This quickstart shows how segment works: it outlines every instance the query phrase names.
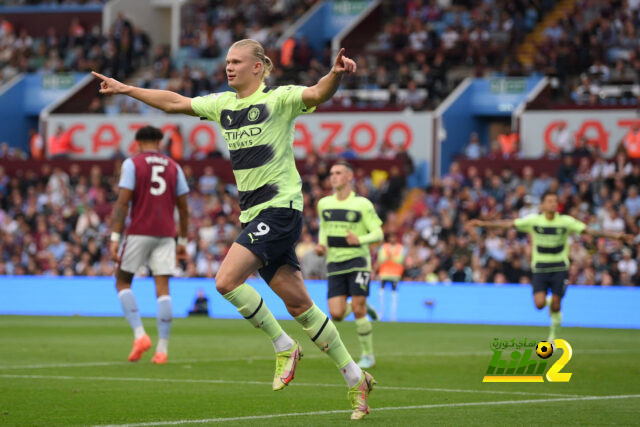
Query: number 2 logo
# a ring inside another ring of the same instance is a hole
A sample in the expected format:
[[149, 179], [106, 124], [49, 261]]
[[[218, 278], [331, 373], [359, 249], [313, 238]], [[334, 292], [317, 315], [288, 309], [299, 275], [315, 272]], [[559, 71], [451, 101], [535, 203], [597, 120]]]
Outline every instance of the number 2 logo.
[[562, 373], [560, 372], [566, 365], [572, 357], [572, 349], [569, 343], [562, 339], [555, 339], [554, 343], [556, 347], [563, 350], [563, 354], [549, 369], [546, 374], [546, 377], [549, 382], [569, 382], [572, 375], [572, 373]]
[[150, 193], [155, 196], [162, 195], [166, 190], [167, 185], [165, 179], [161, 175], [165, 170], [165, 165], [153, 165], [151, 171], [151, 182], [157, 184], [157, 187], [151, 186], [150, 189]]

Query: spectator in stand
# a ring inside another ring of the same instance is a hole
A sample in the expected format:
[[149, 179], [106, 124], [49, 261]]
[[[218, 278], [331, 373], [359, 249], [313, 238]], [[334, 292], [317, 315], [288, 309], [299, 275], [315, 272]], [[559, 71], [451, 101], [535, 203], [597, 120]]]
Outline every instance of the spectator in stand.
[[558, 128], [556, 140], [556, 145], [561, 155], [565, 156], [573, 153], [575, 146], [572, 135], [567, 126], [566, 121], [561, 121]]
[[628, 213], [633, 219], [637, 219], [640, 214], [640, 197], [637, 185], [633, 185], [629, 187], [627, 197], [624, 203], [627, 209]]
[[588, 144], [587, 136], [582, 136], [576, 140], [576, 144], [571, 154], [574, 157], [580, 158], [587, 157], [593, 157], [595, 150], [593, 146]]
[[620, 145], [623, 146], [629, 158], [634, 159], [640, 159], [640, 120], [634, 122], [634, 123], [622, 140]]
[[211, 166], [205, 166], [203, 175], [199, 179], [198, 183], [199, 189], [203, 194], [212, 195], [216, 194], [219, 182], [219, 178], [215, 174], [214, 168]]
[[33, 128], [29, 130], [30, 150], [31, 158], [35, 160], [40, 160], [44, 159], [44, 145], [43, 140], [41, 136], [37, 131], [37, 130]]
[[471, 159], [476, 160], [482, 157], [484, 153], [484, 149], [480, 144], [479, 136], [478, 136], [477, 132], [471, 132], [468, 143], [464, 150], [465, 157]]
[[498, 135], [498, 143], [500, 144], [500, 148], [501, 154], [503, 158], [512, 158], [516, 157], [519, 150], [518, 146], [518, 142], [519, 136], [517, 132], [509, 132]]
[[557, 179], [560, 184], [569, 183], [573, 183], [575, 179], [575, 175], [577, 170], [574, 163], [574, 158], [570, 156], [566, 156], [562, 158], [562, 163], [558, 170]]

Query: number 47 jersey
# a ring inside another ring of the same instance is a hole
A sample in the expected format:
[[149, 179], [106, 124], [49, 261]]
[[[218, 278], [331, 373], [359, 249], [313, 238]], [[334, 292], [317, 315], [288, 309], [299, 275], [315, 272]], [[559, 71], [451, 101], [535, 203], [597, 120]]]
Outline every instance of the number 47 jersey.
[[140, 235], [164, 237], [173, 237], [175, 233], [174, 211], [177, 197], [190, 192], [183, 172], [179, 165], [172, 159], [160, 153], [153, 151], [146, 151], [124, 161], [122, 165], [119, 187], [133, 191], [130, 212], [131, 221], [127, 231], [127, 235]]

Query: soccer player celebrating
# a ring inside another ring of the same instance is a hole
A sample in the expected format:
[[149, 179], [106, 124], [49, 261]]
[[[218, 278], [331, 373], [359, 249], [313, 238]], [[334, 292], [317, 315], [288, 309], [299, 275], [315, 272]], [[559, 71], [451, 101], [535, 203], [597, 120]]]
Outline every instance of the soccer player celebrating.
[[321, 256], [327, 255], [328, 293], [329, 310], [333, 319], [339, 321], [345, 317], [347, 305], [347, 297], [351, 296], [351, 306], [356, 319], [355, 324], [363, 355], [358, 363], [361, 368], [372, 368], [375, 364], [375, 358], [373, 353], [372, 324], [366, 316], [367, 312], [366, 298], [369, 294], [369, 284], [371, 276], [371, 259], [368, 245], [383, 240], [383, 233], [381, 227], [382, 222], [376, 213], [373, 205], [368, 199], [356, 195], [352, 189], [353, 169], [347, 162], [339, 161], [330, 168], [330, 182], [335, 194], [322, 198], [318, 203], [318, 211], [320, 219], [319, 242], [315, 249], [317, 254]]
[[300, 177], [295, 166], [293, 147], [295, 117], [314, 111], [315, 107], [331, 98], [338, 88], [342, 74], [356, 72], [356, 62], [344, 56], [344, 49], [340, 50], [329, 73], [311, 87], [295, 86], [268, 87], [263, 83], [273, 67], [260, 42], [246, 39], [234, 43], [226, 55], [226, 71], [229, 86], [236, 92], [218, 93], [192, 99], [169, 91], [132, 87], [94, 72], [102, 80], [100, 92], [104, 94], [125, 94], [166, 112], [193, 115], [218, 122], [229, 148], [232, 167], [238, 188], [243, 230], [231, 247], [216, 276], [216, 289], [254, 326], [263, 330], [272, 340], [276, 354], [276, 370], [273, 383], [273, 390], [281, 390], [293, 380], [297, 363], [302, 354], [302, 346], [285, 333], [256, 290], [244, 281], [257, 270], [270, 287], [282, 298], [290, 314], [298, 321], [314, 343], [332, 359], [343, 375], [349, 387], [348, 395], [353, 409], [351, 419], [360, 419], [369, 413], [367, 399], [374, 383], [372, 376], [357, 365], [347, 351], [334, 324], [312, 301], [305, 286], [294, 249], [301, 232], [303, 203]]
[[[140, 153], [124, 161], [121, 168], [119, 195], [113, 210], [110, 252], [112, 259], [119, 263], [116, 275], [116, 286], [124, 314], [134, 332], [134, 344], [128, 360], [133, 362], [139, 360], [143, 353], [151, 347], [151, 340], [145, 332], [135, 298], [131, 290], [131, 285], [134, 274], [143, 265], [148, 265], [155, 279], [158, 307], [157, 311], [158, 341], [152, 363], [163, 364], [167, 362], [168, 342], [172, 318], [172, 306], [169, 291], [169, 279], [176, 264], [176, 257], [183, 258], [186, 254], [188, 223], [187, 194], [189, 190], [183, 171], [175, 161], [159, 152], [159, 145], [163, 135], [160, 129], [148, 126], [137, 130], [135, 138], [139, 145]], [[118, 255], [119, 244], [130, 202], [131, 206], [131, 219], [120, 255]], [[174, 238], [175, 233], [174, 210], [177, 204], [179, 215], [179, 234], [177, 248]]]
[[[568, 238], [570, 233], [580, 234], [585, 233], [597, 237], [625, 240], [633, 239], [633, 236], [622, 233], [613, 233], [588, 229], [584, 223], [570, 216], [558, 213], [558, 196], [552, 192], [546, 192], [542, 197], [540, 214], [532, 214], [525, 217], [512, 220], [483, 221], [476, 219], [469, 221], [470, 226], [507, 229], [514, 226], [518, 231], [530, 233], [532, 241], [532, 282], [534, 303], [538, 310], [550, 305], [551, 326], [548, 341], [553, 342], [557, 335], [561, 322], [561, 301], [565, 293], [568, 284], [569, 252]], [[551, 300], [547, 301], [547, 291], [551, 289]]]

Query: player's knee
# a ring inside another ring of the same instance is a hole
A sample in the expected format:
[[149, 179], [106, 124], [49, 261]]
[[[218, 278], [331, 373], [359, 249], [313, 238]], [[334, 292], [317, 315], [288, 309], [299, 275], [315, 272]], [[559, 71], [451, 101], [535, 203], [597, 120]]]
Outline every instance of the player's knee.
[[330, 315], [332, 320], [337, 322], [338, 321], [342, 321], [344, 317], [344, 311], [342, 312], [336, 311], [338, 310], [332, 311], [330, 309]]
[[357, 318], [361, 318], [365, 316], [366, 314], [366, 306], [363, 307], [353, 306], [353, 312], [355, 317]]
[[293, 300], [289, 297], [285, 303], [286, 307], [291, 316], [296, 317], [300, 316], [312, 307], [313, 303], [310, 299], [301, 298]]
[[541, 301], [543, 302], [535, 302], [535, 305], [538, 310], [540, 310], [544, 308], [546, 304], [545, 301]]
[[215, 280], [216, 289], [222, 296], [234, 290], [239, 284], [233, 283], [230, 276], [226, 274], [220, 272], [216, 275]]
[[133, 274], [120, 270], [116, 273], [116, 288], [118, 292], [119, 292], [125, 289], [129, 289], [131, 287], [131, 283], [133, 278]]

